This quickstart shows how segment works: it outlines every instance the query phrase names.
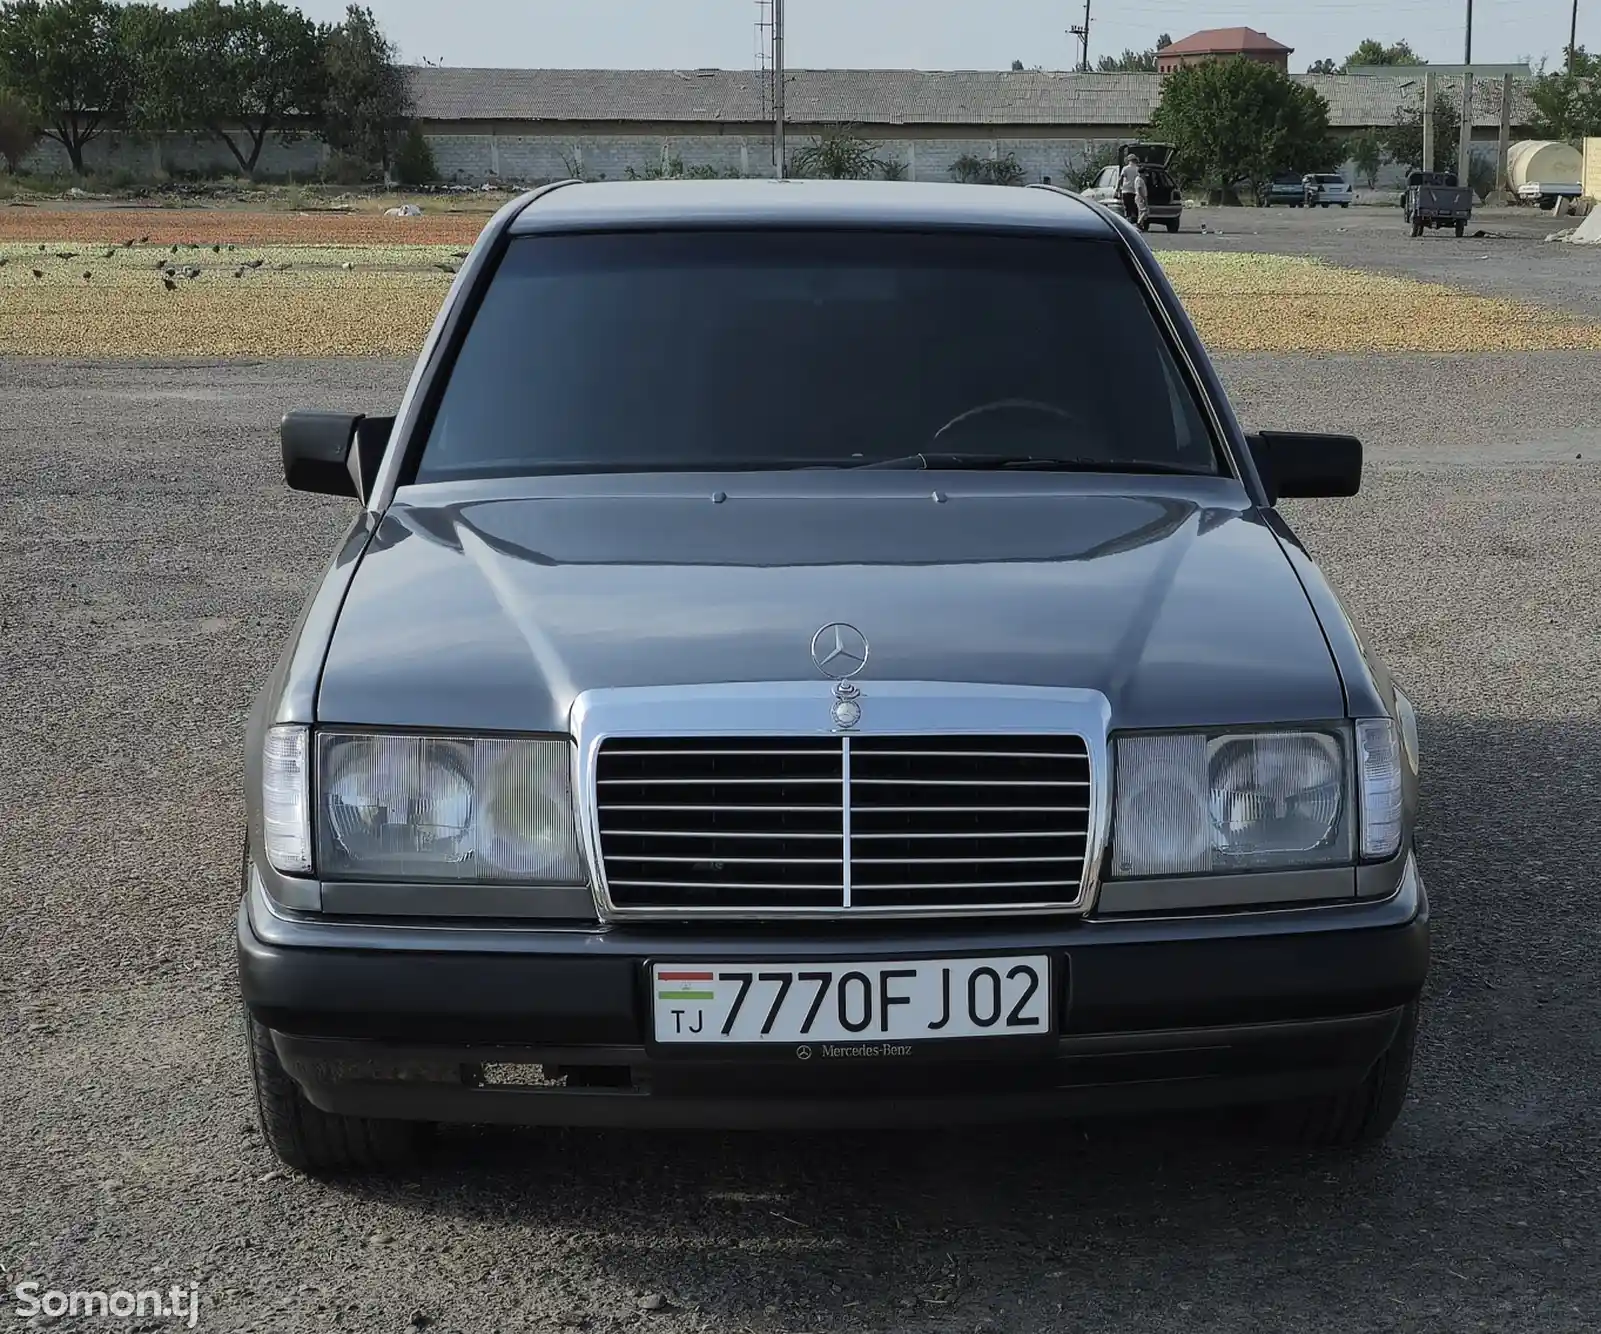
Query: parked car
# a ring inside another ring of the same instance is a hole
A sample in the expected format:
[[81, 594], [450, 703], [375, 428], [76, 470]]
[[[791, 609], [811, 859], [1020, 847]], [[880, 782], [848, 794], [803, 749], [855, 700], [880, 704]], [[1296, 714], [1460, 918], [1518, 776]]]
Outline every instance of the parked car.
[[1242, 431], [1185, 310], [1142, 236], [1113, 210], [1048, 187], [982, 191], [947, 183], [563, 182], [521, 196], [495, 215], [461, 266], [395, 415], [293, 411], [279, 427], [287, 484], [352, 502], [353, 518], [259, 694], [248, 726], [238, 963], [261, 1130], [284, 1163], [317, 1173], [405, 1164], [439, 1122], [667, 1127], [927, 1124], [1228, 1105], [1297, 1143], [1348, 1145], [1383, 1137], [1404, 1106], [1429, 952], [1428, 904], [1413, 845], [1418, 761], [1415, 711], [1351, 622], [1277, 502], [1357, 492], [1362, 446], [1347, 435]]
[[1270, 207], [1276, 204], [1286, 205], [1290, 207], [1303, 207], [1306, 201], [1305, 176], [1301, 173], [1290, 172], [1277, 175], [1259, 193], [1259, 203], [1264, 207]]
[[1354, 196], [1352, 186], [1338, 173], [1310, 173], [1303, 177], [1303, 192], [1308, 206], [1330, 207], [1336, 205], [1349, 208]]
[[1122, 212], [1122, 199], [1119, 186], [1121, 170], [1129, 152], [1135, 153], [1146, 181], [1148, 193], [1148, 222], [1162, 225], [1171, 233], [1179, 232], [1182, 215], [1182, 192], [1171, 172], [1174, 146], [1169, 144], [1137, 143], [1119, 145], [1117, 163], [1103, 169], [1090, 187], [1083, 192], [1086, 197]]

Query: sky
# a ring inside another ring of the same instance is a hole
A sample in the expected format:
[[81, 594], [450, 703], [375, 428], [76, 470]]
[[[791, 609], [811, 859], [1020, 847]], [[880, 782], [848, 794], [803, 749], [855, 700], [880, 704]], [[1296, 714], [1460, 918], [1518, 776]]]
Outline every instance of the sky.
[[[454, 66], [656, 68], [751, 68], [755, 64], [757, 0], [367, 0], [406, 61], [430, 60]], [[1017, 58], [1029, 67], [1073, 68], [1078, 60], [1077, 41], [1066, 30], [1083, 19], [1083, 0], [786, 0], [786, 49], [790, 67], [1005, 69]], [[1163, 31], [1177, 39], [1202, 27], [1252, 26], [1293, 47], [1292, 72], [1324, 57], [1342, 60], [1362, 39], [1407, 40], [1426, 60], [1457, 64], [1463, 57], [1466, 0], [1091, 0], [1090, 60], [1129, 48], [1148, 48]], [[1567, 42], [1573, 0], [1474, 0], [1474, 61], [1497, 64], [1547, 57], [1556, 65]], [[1579, 0], [1579, 44], [1593, 51], [1601, 47], [1601, 0]], [[299, 7], [316, 19], [335, 20], [344, 12], [344, 0], [299, 0]]]

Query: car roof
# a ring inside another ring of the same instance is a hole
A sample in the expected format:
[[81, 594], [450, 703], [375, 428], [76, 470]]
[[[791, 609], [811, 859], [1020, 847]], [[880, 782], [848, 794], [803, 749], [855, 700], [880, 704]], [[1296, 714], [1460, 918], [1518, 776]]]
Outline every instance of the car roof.
[[750, 179], [713, 181], [576, 182], [541, 195], [519, 214], [510, 227], [512, 235], [564, 231], [752, 226], [935, 228], [1012, 231], [1033, 230], [1109, 238], [1115, 234], [1107, 220], [1088, 203], [1055, 190], [944, 183]]

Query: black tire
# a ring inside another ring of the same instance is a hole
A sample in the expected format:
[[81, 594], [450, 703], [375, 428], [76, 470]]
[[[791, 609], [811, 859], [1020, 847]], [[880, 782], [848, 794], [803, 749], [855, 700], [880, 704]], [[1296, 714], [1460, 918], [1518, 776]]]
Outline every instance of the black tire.
[[1340, 205], [1343, 208], [1350, 208], [1350, 201], [1342, 201]]
[[1180, 219], [1165, 220], [1165, 224], [1167, 231], [1171, 234], [1175, 234], [1179, 232], [1180, 228]]
[[1413, 237], [1421, 237], [1424, 229], [1424, 224], [1420, 219], [1414, 218], [1412, 221], [1412, 229], [1411, 233]]
[[1457, 221], [1454, 228], [1456, 237], [1460, 239], [1465, 236], [1465, 222]]
[[1396, 1122], [1405, 1103], [1414, 1056], [1419, 1015], [1416, 1001], [1407, 1007], [1394, 1041], [1361, 1084], [1347, 1091], [1270, 1106], [1266, 1111], [1267, 1128], [1274, 1138], [1305, 1147], [1343, 1148], [1376, 1143], [1385, 1137]]
[[260, 1126], [265, 1141], [286, 1166], [314, 1176], [382, 1172], [408, 1166], [418, 1161], [432, 1129], [427, 1123], [354, 1117], [326, 1113], [312, 1104], [282, 1066], [267, 1030], [246, 1012], [245, 1017]]

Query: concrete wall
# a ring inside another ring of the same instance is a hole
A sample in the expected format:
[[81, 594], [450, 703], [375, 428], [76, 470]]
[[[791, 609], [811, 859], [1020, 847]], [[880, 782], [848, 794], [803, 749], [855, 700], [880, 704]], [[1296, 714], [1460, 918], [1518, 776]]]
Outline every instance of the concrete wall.
[[[557, 127], [527, 122], [437, 122], [427, 131], [439, 175], [444, 182], [476, 185], [492, 180], [515, 185], [574, 176], [617, 180], [680, 160], [685, 169], [764, 177], [773, 175], [771, 130], [765, 125], [681, 126], [668, 124], [578, 123]], [[1041, 133], [1015, 127], [917, 127], [899, 127], [882, 137], [864, 131], [879, 157], [902, 165], [907, 180], [949, 181], [954, 163], [965, 154], [989, 159], [1013, 153], [1030, 181], [1069, 183], [1076, 167], [1144, 134], [1140, 126], [1114, 126]], [[212, 138], [170, 134], [157, 143], [109, 133], [87, 146], [86, 159], [92, 172], [122, 171], [141, 178], [160, 172], [240, 173], [226, 146]], [[321, 140], [308, 136], [287, 145], [270, 136], [258, 170], [266, 178], [315, 179], [326, 170], [330, 153]], [[69, 163], [61, 146], [46, 139], [25, 162], [25, 171], [65, 176]], [[790, 160], [816, 137], [803, 126], [793, 126], [787, 140]], [[1399, 190], [1405, 178], [1401, 168], [1387, 163], [1378, 177], [1379, 188]], [[1478, 130], [1475, 136], [1476, 152], [1494, 153], [1495, 131]], [[1360, 186], [1353, 163], [1345, 163], [1342, 174]]]
[[1582, 187], [1584, 195], [1594, 200], [1601, 201], [1601, 137], [1591, 137], [1583, 140], [1582, 149]]
[[[243, 174], [227, 145], [210, 136], [171, 133], [156, 140], [141, 141], [124, 134], [106, 133], [84, 147], [86, 169], [95, 173], [125, 172], [140, 178], [162, 173]], [[325, 143], [311, 136], [286, 144], [269, 135], [258, 164], [258, 175], [309, 179], [317, 175], [328, 155]], [[23, 171], [44, 175], [67, 175], [71, 169], [66, 151], [56, 140], [42, 139], [22, 165]], [[248, 155], [248, 138], [234, 140]]]
[[[722, 174], [773, 175], [772, 132], [765, 126], [689, 127], [650, 125], [575, 124], [554, 129], [529, 124], [503, 123], [493, 125], [440, 123], [430, 127], [429, 138], [441, 179], [473, 184], [493, 177], [505, 181], [545, 180], [573, 174], [615, 180], [680, 161], [686, 170], [710, 169]], [[1071, 167], [1137, 133], [1134, 127], [1111, 127], [1088, 134], [1030, 134], [1004, 130], [907, 127], [885, 136], [864, 134], [880, 158], [903, 165], [907, 180], [949, 181], [954, 163], [966, 154], [988, 159], [1013, 153], [1031, 181], [1065, 179]], [[793, 126], [786, 138], [790, 161], [817, 136], [802, 126]]]

